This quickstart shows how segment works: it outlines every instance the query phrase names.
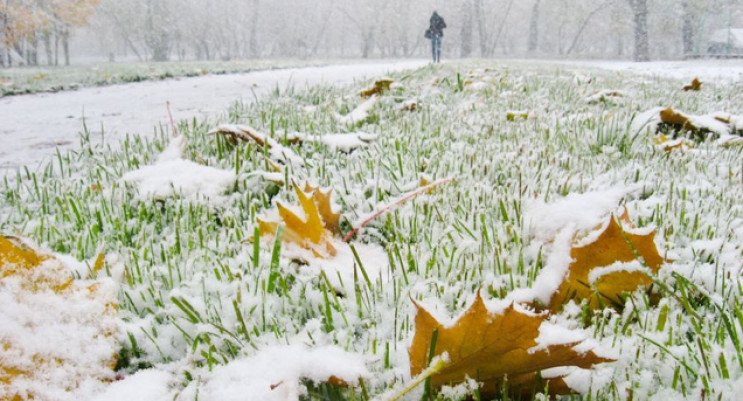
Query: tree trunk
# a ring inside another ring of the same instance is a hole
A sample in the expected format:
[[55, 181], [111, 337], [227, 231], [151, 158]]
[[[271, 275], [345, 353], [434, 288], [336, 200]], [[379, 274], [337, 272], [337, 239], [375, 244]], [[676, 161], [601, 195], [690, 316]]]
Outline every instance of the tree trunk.
[[59, 44], [60, 34], [58, 29], [55, 25], [54, 47], [54, 65], [57, 66], [59, 65]]
[[27, 54], [26, 58], [29, 65], [38, 66], [38, 50], [39, 42], [37, 33], [33, 33], [29, 39], [27, 43]]
[[252, 21], [250, 29], [250, 52], [253, 57], [256, 58], [260, 57], [258, 46], [257, 35], [257, 27], [259, 20], [259, 13], [260, 9], [259, 7], [260, 3], [259, 0], [253, 0], [253, 12]]
[[685, 56], [690, 55], [694, 53], [694, 38], [695, 34], [694, 29], [694, 16], [690, 6], [687, 1], [682, 4], [683, 19], [682, 24], [682, 37], [683, 51]]
[[474, 11], [477, 18], [480, 53], [483, 57], [488, 56], [488, 39], [487, 28], [485, 18], [483, 14], [482, 5], [482, 0], [474, 0]]
[[50, 32], [46, 32], [43, 36], [43, 41], [45, 49], [46, 59], [48, 65], [51, 66], [54, 64], [53, 51], [51, 41], [51, 34]]
[[70, 34], [68, 28], [64, 28], [62, 32], [62, 44], [65, 61], [65, 65], [68, 66], [70, 65], [69, 38]]
[[462, 13], [461, 38], [461, 57], [465, 58], [470, 56], [472, 52], [472, 41], [473, 7], [472, 0], [465, 0], [462, 5]]
[[649, 61], [650, 57], [649, 50], [648, 25], [648, 13], [647, 0], [628, 0], [632, 9], [634, 22], [634, 31], [635, 49], [634, 60], [640, 62]]
[[536, 0], [533, 6], [531, 13], [529, 30], [528, 49], [529, 52], [536, 52], [538, 48], [539, 9], [540, 4], [541, 0]]

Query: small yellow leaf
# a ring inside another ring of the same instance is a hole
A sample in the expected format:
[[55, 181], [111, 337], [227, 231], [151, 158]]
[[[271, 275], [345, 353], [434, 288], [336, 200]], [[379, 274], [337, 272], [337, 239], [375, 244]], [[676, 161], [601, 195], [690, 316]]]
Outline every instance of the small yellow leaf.
[[[455, 385], [463, 382], [469, 377], [484, 383], [482, 390], [494, 391], [507, 379], [510, 390], [517, 392], [532, 389], [539, 371], [555, 367], [568, 366], [587, 368], [612, 360], [596, 355], [593, 351], [579, 352], [573, 349], [583, 341], [562, 344], [541, 346], [537, 342], [541, 326], [546, 320], [547, 314], [533, 314], [517, 309], [513, 304], [498, 313], [489, 312], [479, 292], [476, 299], [466, 312], [453, 324], [443, 325], [416, 302], [415, 333], [409, 352], [412, 377], [427, 368], [434, 331], [437, 335], [433, 356], [448, 354], [449, 361], [447, 365], [431, 377], [431, 385], [437, 389], [444, 385]], [[555, 386], [561, 387], [560, 379], [555, 378]], [[512, 386], [515, 381], [519, 386]]]
[[519, 120], [527, 120], [529, 116], [528, 112], [526, 111], [507, 111], [506, 115], [507, 121], [513, 122]]
[[341, 213], [335, 211], [331, 201], [332, 192], [332, 188], [323, 189], [313, 186], [308, 182], [306, 182], [304, 188], [304, 192], [308, 193], [312, 193], [312, 197], [316, 204], [325, 228], [335, 234], [340, 233], [340, 221]]

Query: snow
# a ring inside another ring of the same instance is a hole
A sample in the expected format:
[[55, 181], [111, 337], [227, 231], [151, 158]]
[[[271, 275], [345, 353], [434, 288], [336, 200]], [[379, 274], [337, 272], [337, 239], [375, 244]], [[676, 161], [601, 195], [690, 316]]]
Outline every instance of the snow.
[[626, 272], [630, 273], [635, 272], [641, 272], [649, 275], [653, 273], [646, 267], [641, 264], [638, 260], [636, 260], [629, 262], [616, 262], [610, 265], [596, 268], [590, 271], [588, 278], [589, 284], [593, 285], [601, 278], [608, 275], [619, 272]]
[[118, 286], [113, 280], [105, 278], [94, 280], [75, 280], [65, 289], [56, 288], [71, 279], [71, 272], [57, 259], [48, 259], [26, 274], [13, 274], [2, 276], [0, 283], [0, 332], [0, 366], [21, 372], [9, 382], [2, 382], [0, 389], [0, 399], [15, 399], [14, 395], [29, 392], [31, 398], [63, 401], [79, 399], [81, 393], [105, 386], [102, 380], [114, 378], [109, 366], [119, 349], [114, 338], [118, 331], [118, 318], [110, 305], [116, 303]]
[[268, 347], [251, 357], [236, 360], [226, 365], [215, 368], [213, 372], [204, 378], [206, 383], [199, 391], [199, 400], [208, 401], [297, 401], [303, 393], [303, 387], [299, 381], [304, 378], [319, 383], [326, 381], [333, 376], [348, 383], [355, 383], [360, 377], [368, 377], [369, 373], [365, 365], [365, 358], [359, 355], [348, 353], [335, 346], [327, 346], [312, 348], [302, 345]]
[[545, 305], [549, 304], [551, 297], [558, 289], [568, 272], [568, 269], [573, 260], [571, 256], [572, 243], [575, 230], [574, 225], [568, 225], [555, 236], [546, 264], [537, 277], [531, 287], [526, 288], [516, 289], [509, 293], [506, 299], [516, 302], [530, 303], [536, 300]]
[[168, 387], [169, 382], [175, 380], [170, 373], [164, 371], [153, 369], [147, 369], [136, 372], [134, 375], [128, 377], [124, 380], [115, 382], [109, 386], [101, 393], [92, 398], [91, 401], [167, 401], [173, 400]]
[[162, 162], [123, 174], [122, 181], [134, 184], [137, 188], [138, 195], [142, 200], [150, 198], [162, 199], [178, 195], [187, 198], [198, 199], [200, 195], [213, 200], [220, 200], [234, 184], [237, 177], [234, 172], [221, 170], [213, 167], [205, 166], [184, 159], [175, 159]]
[[616, 210], [621, 200], [639, 190], [638, 186], [627, 186], [621, 185], [608, 189], [588, 192], [581, 194], [571, 194], [554, 202], [548, 203], [540, 199], [533, 199], [526, 202], [524, 217], [524, 224], [536, 239], [543, 242], [548, 242], [557, 235], [559, 231], [568, 226], [572, 226], [576, 232], [590, 230], [604, 223], [604, 220]]
[[539, 334], [534, 341], [538, 344], [527, 351], [531, 354], [543, 350], [547, 350], [550, 346], [580, 343], [588, 338], [585, 334], [575, 330], [568, 329], [564, 327], [544, 321], [539, 328]]
[[556, 63], [583, 68], [587, 67], [607, 70], [630, 75], [640, 75], [678, 79], [691, 81], [695, 76], [703, 82], [721, 82], [738, 81], [743, 79], [743, 60], [702, 60], [680, 61], [654, 61], [650, 62], [606, 61], [581, 60], [579, 61], [547, 61], [551, 63]]
[[357, 106], [356, 108], [346, 115], [337, 115], [336, 117], [341, 124], [346, 125], [353, 125], [364, 121], [368, 118], [371, 111], [379, 101], [379, 96], [374, 95]]
[[349, 153], [355, 149], [367, 146], [371, 142], [377, 139], [379, 135], [364, 133], [366, 132], [357, 132], [353, 133], [348, 133], [326, 134], [317, 136], [313, 136], [299, 133], [294, 134], [295, 137], [303, 141], [314, 140], [324, 144], [334, 151], [338, 150], [345, 153]]
[[277, 88], [294, 87], [298, 88], [325, 83], [339, 85], [348, 84], [363, 77], [381, 75], [391, 72], [423, 66], [427, 62], [420, 60], [390, 61], [254, 72], [250, 73], [205, 76], [81, 89], [76, 91], [5, 97], [0, 98], [0, 142], [4, 144], [0, 149], [0, 172], [12, 170], [24, 165], [34, 168], [55, 153], [55, 148], [65, 151], [78, 148], [78, 135], [86, 124], [91, 133], [91, 138], [96, 141], [103, 137], [112, 142], [122, 139], [128, 134], [151, 135], [159, 126], [166, 127], [170, 124], [165, 103], [171, 101], [173, 117], [176, 121], [198, 117], [215, 117], [223, 114], [233, 102], [240, 101], [247, 104]]
[[[593, 119], [610, 108], [622, 128], [634, 112], [654, 106], [634, 86], [635, 97], [625, 104], [591, 106], [583, 101], [598, 88], [578, 87], [572, 108], [560, 109], [556, 104], [542, 104], [539, 96], [522, 99], [517, 76], [502, 85], [512, 93], [506, 102], [497, 94], [454, 93], [442, 85], [426, 102], [428, 113], [399, 113], [391, 99], [382, 97], [377, 110], [381, 121], [362, 129], [379, 133], [378, 144], [340, 158], [321, 149], [310, 155], [302, 145], [291, 147], [306, 158], [304, 171], [339, 191], [348, 222], [399, 198], [403, 192], [418, 187], [416, 179], [457, 173], [458, 183], [425, 196], [425, 202], [409, 203], [368, 227], [368, 232], [385, 238], [385, 246], [354, 244], [372, 285], [368, 289], [349, 247], [337, 240], [338, 256], [323, 260], [296, 246], [284, 245], [277, 266], [269, 265], [271, 242], [259, 248], [259, 264], [251, 264], [252, 247], [238, 242], [253, 230], [247, 214], [235, 226], [207, 239], [206, 250], [197, 249], [173, 259], [173, 270], [184, 277], [170, 289], [161, 280], [171, 266], [150, 266], [147, 286], [125, 288], [136, 307], [153, 307], [154, 313], [139, 317], [130, 312], [127, 330], [155, 361], [160, 351], [196, 377], [188, 384], [182, 372], [163, 365], [113, 384], [98, 399], [135, 399], [159, 401], [180, 395], [182, 399], [296, 399], [303, 393], [300, 377], [324, 380], [335, 368], [363, 371], [367, 357], [373, 362], [371, 384], [377, 388], [408, 384], [406, 344], [412, 333], [409, 295], [434, 305], [433, 312], [448, 317], [466, 310], [478, 288], [494, 297], [485, 303], [494, 314], [514, 302], [548, 302], [567, 272], [576, 234], [590, 232], [583, 242], [598, 234], [621, 203], [645, 225], [659, 224], [658, 242], [666, 243], [674, 260], [660, 271], [672, 284], [675, 274], [688, 278], [711, 303], [725, 305], [727, 294], [737, 291], [728, 277], [738, 277], [743, 221], [731, 221], [739, 212], [740, 155], [711, 146], [693, 155], [664, 154], [653, 149], [651, 139], [641, 135], [625, 152], [614, 143], [599, 143], [593, 156], [587, 152], [597, 141], [592, 130], [584, 127], [586, 135], [575, 135], [572, 120]], [[607, 309], [592, 316], [607, 329], [567, 330], [582, 326], [581, 307], [572, 302], [540, 330], [539, 345], [595, 336], [601, 344], [589, 341], [573, 349], [582, 350], [610, 348], [617, 351], [619, 361], [589, 370], [562, 368], [545, 372], [545, 376], [568, 374], [567, 383], [585, 394], [615, 388], [622, 394], [631, 386], [637, 399], [648, 399], [655, 391], [672, 397], [675, 393], [662, 388], [672, 381], [677, 363], [637, 336], [638, 331], [664, 345], [681, 341], [686, 346], [670, 346], [670, 352], [703, 372], [699, 362], [693, 359], [695, 343], [684, 343], [691, 319], [672, 297], [666, 298], [670, 331], [654, 331], [660, 307], [630, 302], [623, 314]], [[245, 345], [238, 360], [209, 371], [200, 355], [210, 344], [187, 345], [183, 335], [209, 334], [220, 351], [225, 337], [205, 322], [217, 320], [229, 331], [237, 327], [232, 301], [236, 301], [259, 351]], [[743, 385], [731, 340], [709, 341], [711, 361], [727, 358], [732, 380], [709, 379], [716, 395], [737, 395]], [[193, 325], [168, 302], [171, 296], [187, 299], [205, 320]], [[518, 134], [548, 131], [554, 118], [565, 117], [567, 137], [553, 136], [548, 142]], [[407, 141], [383, 120], [402, 116], [422, 141]], [[185, 161], [176, 137], [151, 167]], [[503, 110], [523, 108], [537, 113], [529, 124], [504, 123]], [[414, 156], [403, 155], [399, 176], [385, 149], [399, 139]], [[472, 114], [460, 119], [451, 112], [479, 95], [478, 106], [489, 107], [483, 116]], [[293, 281], [282, 295], [261, 286], [270, 273]], [[318, 344], [319, 351], [334, 343], [367, 355], [343, 354], [338, 348], [316, 356], [304, 343]], [[615, 271], [638, 269], [637, 263], [611, 265], [595, 272], [592, 281]], [[430, 133], [417, 122], [426, 118], [447, 120], [441, 132]], [[311, 137], [339, 150], [348, 138], [319, 135]], [[392, 368], [382, 370], [380, 353], [371, 350], [387, 342]], [[243, 170], [243, 174], [284, 181], [286, 174]], [[413, 78], [405, 86], [412, 89], [397, 101], [424, 93], [429, 86], [416, 88]], [[690, 399], [699, 399], [701, 384], [687, 381]], [[717, 311], [699, 306], [706, 326]], [[167, 242], [173, 237], [153, 230], [151, 240]], [[217, 279], [211, 270], [232, 272], [234, 279]], [[335, 320], [333, 330], [326, 331], [325, 312]], [[501, 219], [496, 207], [502, 199], [506, 217]], [[156, 188], [177, 186], [170, 181], [151, 185]], [[162, 299], [166, 306], [154, 308], [152, 299]], [[537, 255], [546, 258], [537, 275]], [[150, 342], [145, 335], [157, 331], [159, 338]], [[685, 103], [701, 115], [710, 111]], [[504, 132], [489, 136], [488, 125]], [[336, 292], [330, 291], [322, 292], [327, 280]], [[523, 260], [524, 274], [514, 273]], [[336, 159], [349, 162], [338, 169]], [[573, 76], [560, 76], [572, 85]], [[157, 172], [143, 176], [171, 176]], [[296, 263], [294, 255], [310, 264]]]
[[[317, 258], [312, 251], [291, 243], [284, 243], [282, 253], [286, 257], [308, 263], [304, 268], [309, 272], [323, 272], [335, 290], [348, 294], [353, 293], [355, 283], [363, 274], [360, 270], [349, 244], [343, 242], [336, 238], [330, 238], [330, 243], [336, 251], [336, 255], [325, 258]], [[363, 263], [363, 269], [369, 279], [373, 282], [382, 277], [382, 273], [388, 271], [388, 259], [386, 251], [378, 245], [372, 244], [356, 243], [352, 244]], [[303, 211], [293, 209], [300, 217], [304, 216]]]
[[179, 379], [174, 375], [172, 366], [143, 370], [118, 382], [114, 383], [91, 399], [94, 401], [122, 401], [126, 400], [147, 401], [166, 401], [176, 399], [198, 399], [204, 401], [297, 401], [304, 392], [304, 387], [300, 380], [306, 379], [318, 383], [338, 379], [348, 383], [355, 383], [360, 378], [369, 377], [365, 356], [346, 352], [335, 346], [310, 347], [298, 344], [294, 345], [267, 347], [253, 355], [239, 358], [225, 365], [216, 367], [208, 372], [206, 368], [193, 373], [201, 375], [201, 380], [192, 383], [178, 394], [170, 387], [177, 384]]

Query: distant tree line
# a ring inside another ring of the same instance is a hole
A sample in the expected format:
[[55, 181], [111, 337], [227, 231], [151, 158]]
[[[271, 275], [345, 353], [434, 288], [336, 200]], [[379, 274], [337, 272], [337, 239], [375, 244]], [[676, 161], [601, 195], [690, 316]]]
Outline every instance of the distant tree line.
[[11, 66], [15, 64], [38, 65], [42, 62], [39, 54], [43, 51], [47, 65], [60, 65], [60, 47], [65, 65], [70, 65], [70, 50], [69, 46], [70, 36], [73, 28], [86, 25], [96, 6], [101, 0], [0, 0], [0, 66]]
[[443, 0], [402, 1], [397, 0], [1, 0], [0, 14], [6, 65], [14, 59], [22, 59], [29, 64], [39, 63], [39, 49], [45, 48], [48, 62], [58, 63], [59, 42], [64, 50], [73, 27], [89, 24], [84, 33], [96, 39], [99, 52], [112, 58], [127, 57], [145, 61], [190, 60], [223, 60], [277, 57], [309, 58], [318, 57], [419, 57], [429, 53], [430, 44], [423, 36], [432, 10], [438, 10], [449, 26], [445, 33], [444, 52], [446, 57], [492, 57], [496, 56], [625, 58], [639, 60], [679, 58], [686, 54], [705, 52], [705, 39], [713, 29], [734, 27], [743, 20], [743, 7], [740, 0]]

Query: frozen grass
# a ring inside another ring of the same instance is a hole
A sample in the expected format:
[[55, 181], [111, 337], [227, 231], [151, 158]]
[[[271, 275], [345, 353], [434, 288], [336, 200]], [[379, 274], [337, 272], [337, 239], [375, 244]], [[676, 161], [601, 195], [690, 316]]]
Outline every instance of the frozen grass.
[[101, 63], [86, 65], [76, 65], [69, 67], [50, 67], [46, 66], [0, 69], [0, 96], [6, 96], [44, 92], [55, 92], [93, 86], [102, 86], [134, 82], [163, 80], [172, 78], [249, 72], [259, 70], [326, 65], [328, 61], [286, 60], [262, 60], [228, 61], [206, 61], [143, 63]]
[[[205, 133], [218, 122], [182, 121], [178, 130], [188, 138], [185, 158], [235, 172], [239, 178], [227, 203], [213, 204], [181, 198], [145, 201], [119, 180], [124, 173], [153, 162], [168, 143], [167, 132], [151, 140], [129, 137], [118, 150], [81, 139], [80, 151], [63, 154], [41, 171], [19, 171], [17, 178], [0, 184], [0, 231], [27, 236], [59, 252], [89, 260], [102, 248], [109, 256], [111, 269], [123, 264], [126, 274], [120, 298], [120, 314], [125, 323], [120, 368], [127, 373], [155, 365], [177, 374], [176, 390], [198, 387], [199, 378], [215, 367], [273, 345], [291, 344], [332, 345], [370, 357], [372, 376], [350, 389], [308, 383], [308, 399], [367, 399], [409, 382], [407, 350], [414, 329], [411, 296], [447, 314], [458, 314], [472, 301], [478, 288], [491, 298], [503, 298], [510, 290], [532, 284], [543, 264], [545, 248], [529, 234], [522, 215], [526, 201], [536, 195], [550, 202], [570, 194], [638, 184], [642, 191], [623, 200], [637, 226], [658, 228], [657, 243], [671, 259], [656, 279], [662, 300], [654, 307], [642, 293], [634, 294], [623, 313], [564, 313], [554, 318], [568, 327], [583, 328], [620, 357], [616, 363], [601, 365], [593, 374], [590, 391], [570, 399], [599, 400], [660, 399], [735, 400], [743, 388], [743, 289], [741, 285], [743, 169], [740, 148], [725, 149], [706, 142], [691, 151], [666, 154], [653, 146], [650, 134], [629, 129], [636, 113], [658, 106], [671, 106], [697, 115], [722, 109], [738, 115], [743, 107], [740, 84], [704, 88], [700, 93], [680, 92], [681, 82], [583, 70], [581, 80], [565, 67], [485, 63], [433, 66], [394, 76], [402, 86], [383, 98], [360, 129], [380, 136], [379, 140], [346, 156], [318, 143], [293, 146], [306, 165], [287, 168], [288, 175], [334, 188], [336, 202], [343, 207], [343, 233], [350, 232], [352, 222], [417, 186], [421, 174], [437, 179], [453, 176], [457, 181], [407, 204], [367, 226], [356, 240], [383, 245], [387, 260], [358, 260], [350, 292], [338, 292], [331, 283], [338, 279], [279, 256], [279, 246], [244, 243], [255, 231], [255, 216], [271, 205], [271, 198], [294, 199], [291, 190], [264, 181], [253, 172], [269, 171], [261, 148], [247, 144], [237, 146]], [[318, 134], [349, 131], [337, 123], [335, 112], [347, 113], [357, 105], [360, 84], [348, 89], [317, 87], [302, 92], [279, 89], [265, 99], [247, 106], [236, 105], [221, 122], [248, 123], [280, 140], [293, 130]], [[619, 103], [587, 104], [586, 98], [603, 89], [623, 90], [630, 95]], [[399, 111], [399, 104], [414, 97], [421, 101], [418, 112]], [[508, 122], [508, 110], [526, 111], [528, 118]], [[384, 266], [378, 275], [367, 275], [373, 266]], [[407, 399], [421, 398], [421, 390]]]

